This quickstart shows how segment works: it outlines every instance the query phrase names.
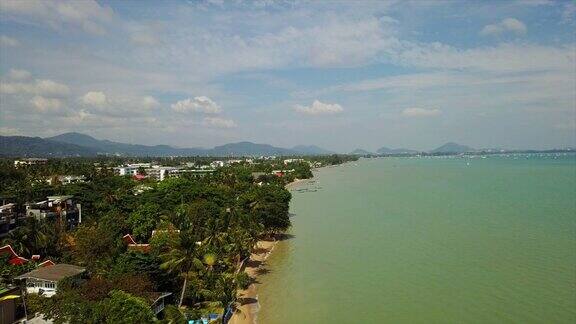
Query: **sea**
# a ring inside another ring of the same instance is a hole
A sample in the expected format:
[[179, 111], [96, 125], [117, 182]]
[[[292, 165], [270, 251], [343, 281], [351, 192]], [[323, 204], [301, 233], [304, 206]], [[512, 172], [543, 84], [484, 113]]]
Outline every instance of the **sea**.
[[576, 323], [576, 154], [503, 154], [483, 156], [372, 158], [317, 170], [313, 179], [292, 189], [290, 237], [278, 244], [268, 260], [268, 272], [260, 278], [258, 324], [316, 323]]

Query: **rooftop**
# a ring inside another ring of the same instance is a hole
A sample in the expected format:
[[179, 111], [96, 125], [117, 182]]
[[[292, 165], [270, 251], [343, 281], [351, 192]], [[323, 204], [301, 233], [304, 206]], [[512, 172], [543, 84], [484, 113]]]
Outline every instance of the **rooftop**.
[[45, 267], [41, 267], [19, 276], [14, 279], [25, 279], [29, 278], [40, 279], [50, 281], [58, 281], [62, 279], [80, 274], [84, 272], [85, 268], [73, 265], [65, 264], [57, 264]]

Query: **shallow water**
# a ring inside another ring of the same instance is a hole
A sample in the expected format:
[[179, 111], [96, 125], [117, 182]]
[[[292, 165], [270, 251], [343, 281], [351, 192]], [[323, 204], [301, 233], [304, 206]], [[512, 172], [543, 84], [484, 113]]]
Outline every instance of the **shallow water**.
[[271, 272], [261, 279], [259, 323], [576, 323], [576, 155], [518, 155], [481, 158], [401, 158], [367, 159], [337, 167], [320, 169], [316, 174], [316, 182], [299, 188], [321, 188], [314, 192], [294, 192], [291, 207], [294, 238], [280, 243], [269, 259]]

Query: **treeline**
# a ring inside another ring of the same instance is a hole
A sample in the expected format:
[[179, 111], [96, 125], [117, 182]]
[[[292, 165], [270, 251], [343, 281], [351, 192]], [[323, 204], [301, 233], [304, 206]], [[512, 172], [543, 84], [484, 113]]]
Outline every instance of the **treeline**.
[[[308, 178], [312, 176], [309, 163], [300, 161], [284, 164], [282, 160], [264, 161], [258, 164], [240, 164], [218, 169], [214, 174], [198, 177], [187, 175], [158, 182], [149, 181], [137, 182], [129, 177], [115, 176], [110, 167], [120, 161], [101, 159], [51, 159], [48, 164], [15, 168], [10, 160], [3, 160], [0, 168], [1, 194], [21, 203], [44, 199], [48, 195], [71, 194], [82, 206], [82, 224], [73, 230], [67, 230], [57, 222], [27, 218], [24, 224], [11, 231], [3, 243], [10, 245], [19, 253], [27, 257], [36, 254], [59, 263], [69, 263], [85, 267], [89, 275], [82, 281], [70, 280], [59, 286], [58, 294], [50, 299], [30, 295], [28, 299], [29, 313], [40, 312], [59, 323], [114, 322], [121, 318], [129, 318], [131, 322], [144, 323], [157, 320], [148, 306], [153, 292], [172, 292], [172, 303], [179, 306], [168, 307], [164, 313], [165, 321], [184, 322], [209, 312], [222, 312], [228, 308], [236, 309], [236, 290], [247, 286], [251, 280], [239, 269], [252, 250], [256, 241], [286, 230], [290, 227], [289, 210], [290, 194], [284, 186], [295, 178]], [[43, 178], [55, 174], [76, 174], [86, 176], [86, 182], [66, 185], [48, 185]], [[5, 282], [33, 267], [32, 262], [15, 267], [0, 259], [0, 274]], [[145, 253], [129, 250], [121, 238], [130, 233], [137, 242], [150, 244], [149, 252]], [[343, 159], [336, 157], [325, 157], [322, 164], [342, 163]], [[293, 170], [282, 176], [269, 174], [275, 170]], [[253, 172], [265, 172], [258, 179], [254, 179]]]

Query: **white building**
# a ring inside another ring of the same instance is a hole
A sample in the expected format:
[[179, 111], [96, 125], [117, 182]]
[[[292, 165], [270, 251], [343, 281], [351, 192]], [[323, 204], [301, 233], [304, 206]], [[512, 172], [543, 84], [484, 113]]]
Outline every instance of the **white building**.
[[33, 165], [46, 164], [48, 160], [49, 159], [41, 158], [27, 158], [25, 159], [19, 160], [15, 160], [14, 163], [14, 167], [19, 168], [17, 167], [24, 166]]
[[65, 185], [75, 183], [80, 183], [85, 182], [85, 178], [83, 175], [79, 176], [73, 175], [60, 175], [62, 176], [48, 177], [46, 181], [49, 185], [53, 185], [54, 180], [55, 180], [63, 185]]
[[213, 168], [224, 167], [225, 163], [224, 161], [220, 161], [216, 160], [218, 161], [214, 161], [210, 163], [210, 166]]
[[58, 287], [58, 283], [63, 279], [79, 275], [85, 271], [85, 268], [67, 264], [56, 264], [54, 265], [50, 265], [38, 268], [14, 278], [18, 280], [26, 280], [26, 289], [28, 294], [38, 294], [47, 297], [51, 297], [56, 294]]

